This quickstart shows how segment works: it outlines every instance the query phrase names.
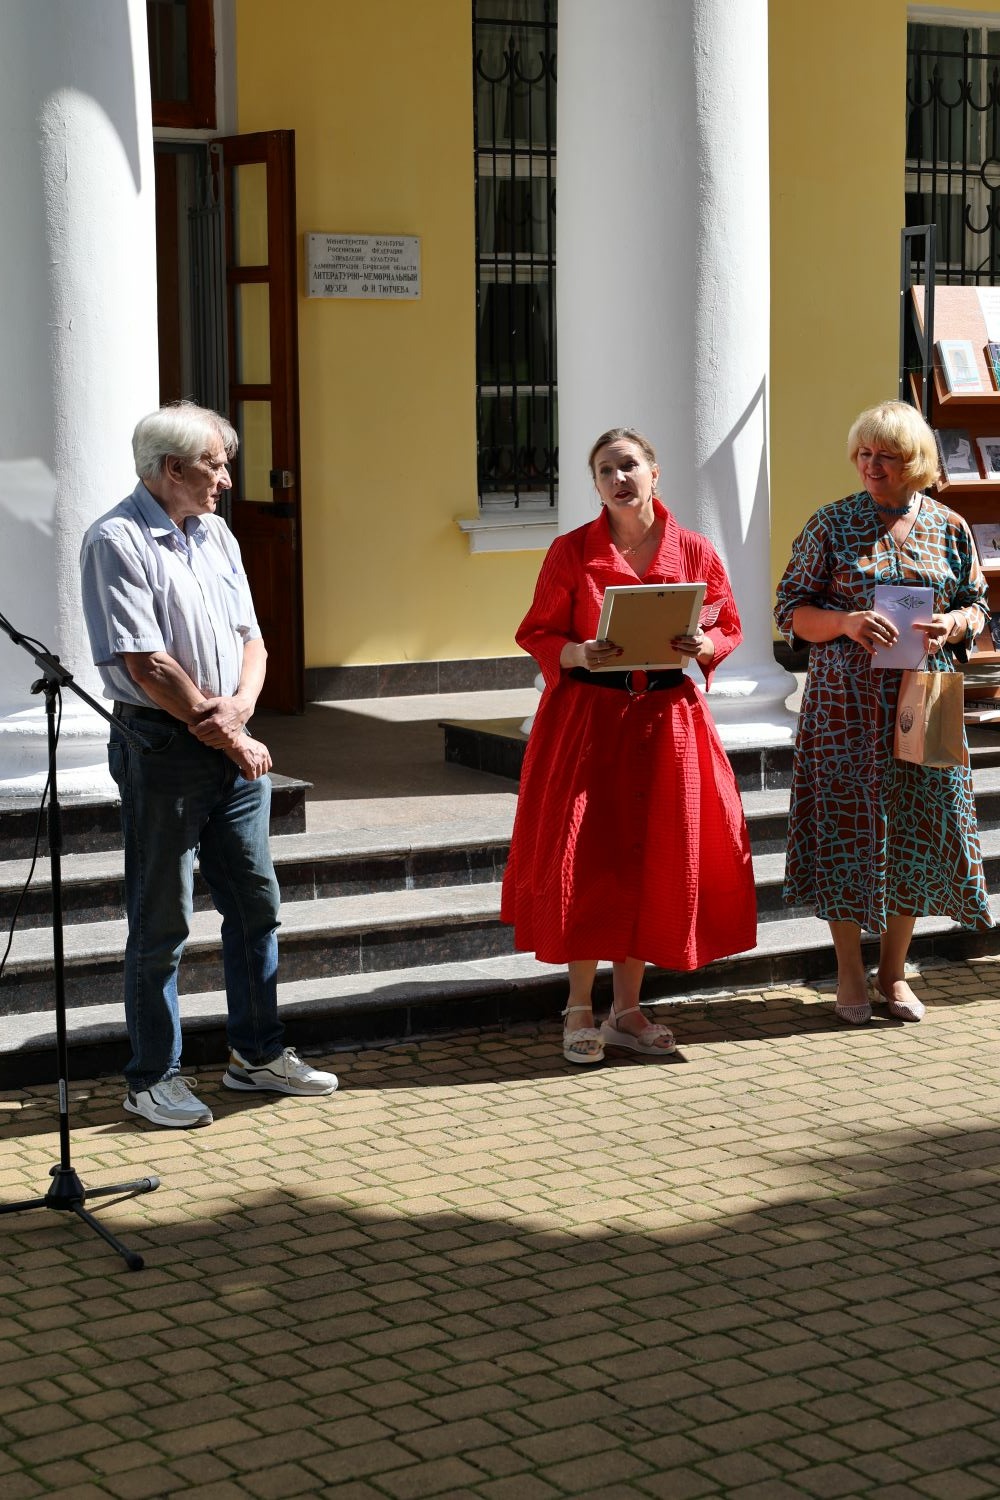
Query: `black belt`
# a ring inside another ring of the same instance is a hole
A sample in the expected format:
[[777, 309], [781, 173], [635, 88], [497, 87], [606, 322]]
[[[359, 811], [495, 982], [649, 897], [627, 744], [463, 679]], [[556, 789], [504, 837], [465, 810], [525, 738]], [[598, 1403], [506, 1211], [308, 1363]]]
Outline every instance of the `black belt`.
[[631, 696], [640, 696], [648, 691], [665, 690], [680, 686], [685, 680], [685, 673], [679, 669], [667, 669], [647, 672], [640, 669], [624, 671], [591, 672], [584, 668], [570, 669], [569, 676], [593, 686], [627, 691]]
[[187, 728], [186, 722], [158, 708], [118, 701], [114, 701], [113, 706], [114, 715], [119, 719], [149, 721], [166, 724], [174, 727]]

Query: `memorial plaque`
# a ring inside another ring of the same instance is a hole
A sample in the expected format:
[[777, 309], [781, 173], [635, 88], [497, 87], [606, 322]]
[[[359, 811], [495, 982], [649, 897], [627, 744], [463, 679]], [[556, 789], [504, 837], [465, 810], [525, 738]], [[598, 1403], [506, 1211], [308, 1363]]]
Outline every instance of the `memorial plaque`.
[[309, 233], [305, 235], [306, 266], [306, 295], [311, 298], [354, 298], [388, 300], [417, 299], [421, 294], [420, 255], [420, 237]]

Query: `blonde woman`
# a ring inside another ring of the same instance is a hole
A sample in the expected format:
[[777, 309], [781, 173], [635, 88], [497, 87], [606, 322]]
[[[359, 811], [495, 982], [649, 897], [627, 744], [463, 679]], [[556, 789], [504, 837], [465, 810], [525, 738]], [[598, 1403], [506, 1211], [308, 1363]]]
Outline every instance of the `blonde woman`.
[[[935, 669], [952, 672], [988, 619], [986, 586], [971, 534], [963, 518], [924, 492], [939, 476], [934, 435], [914, 407], [892, 400], [862, 412], [850, 428], [847, 451], [860, 476], [862, 489], [817, 511], [796, 540], [778, 591], [775, 619], [787, 641], [811, 646], [795, 751], [784, 896], [790, 905], [810, 906], [830, 924], [837, 960], [836, 1015], [847, 1024], [864, 1025], [872, 1016], [872, 996], [900, 1021], [920, 1021], [925, 1009], [905, 977], [905, 963], [917, 916], [939, 913], [970, 929], [993, 926], [983, 872], [969, 769], [934, 769], [894, 760], [892, 750], [900, 672], [871, 668], [872, 653], [898, 638], [894, 623], [873, 609], [875, 583], [931, 586], [935, 597], [932, 622], [924, 628], [925, 646]], [[862, 930], [880, 934], [880, 956], [874, 991], [869, 990], [861, 946]]]

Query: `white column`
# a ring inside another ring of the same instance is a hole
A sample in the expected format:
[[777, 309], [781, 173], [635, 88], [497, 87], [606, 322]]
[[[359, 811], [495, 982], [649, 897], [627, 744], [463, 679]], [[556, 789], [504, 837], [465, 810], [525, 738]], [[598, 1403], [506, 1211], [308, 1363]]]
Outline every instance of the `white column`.
[[[158, 397], [153, 166], [145, 4], [137, 0], [4, 0], [0, 20], [0, 153], [5, 209], [0, 238], [0, 327], [4, 328], [3, 397], [0, 401], [0, 610], [20, 632], [45, 643], [92, 696], [101, 699], [100, 681], [90, 659], [80, 600], [78, 555], [82, 535], [89, 523], [128, 493], [135, 483], [129, 444], [137, 417], [156, 406]], [[44, 701], [29, 691], [39, 673], [29, 656], [0, 634], [0, 797], [36, 796], [46, 777]], [[106, 765], [107, 724], [66, 689], [58, 760], [60, 792], [109, 795], [113, 788]]]
[[706, 533], [722, 555], [735, 587], [745, 641], [717, 673], [710, 697], [721, 734], [729, 746], [786, 744], [794, 734], [794, 718], [783, 705], [797, 684], [773, 659], [768, 467], [769, 247], [767, 0], [565, 0], [558, 13], [558, 326], [561, 530], [568, 530], [596, 514], [596, 499], [585, 461], [594, 438], [613, 425], [635, 426], [650, 436], [659, 454], [663, 500], [682, 524]]

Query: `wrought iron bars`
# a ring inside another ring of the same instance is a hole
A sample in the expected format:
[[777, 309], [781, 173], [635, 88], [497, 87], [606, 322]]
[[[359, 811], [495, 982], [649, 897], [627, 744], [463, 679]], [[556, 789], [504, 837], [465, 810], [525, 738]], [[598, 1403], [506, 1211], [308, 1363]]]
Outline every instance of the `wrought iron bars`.
[[477, 337], [477, 423], [479, 490], [482, 504], [555, 504], [558, 463], [555, 316], [555, 194], [556, 0], [473, 0], [474, 128], [476, 198]]
[[936, 275], [938, 282], [956, 284], [993, 284], [1000, 275], [1000, 30], [914, 23], [908, 27], [907, 105], [906, 226], [937, 224]]

